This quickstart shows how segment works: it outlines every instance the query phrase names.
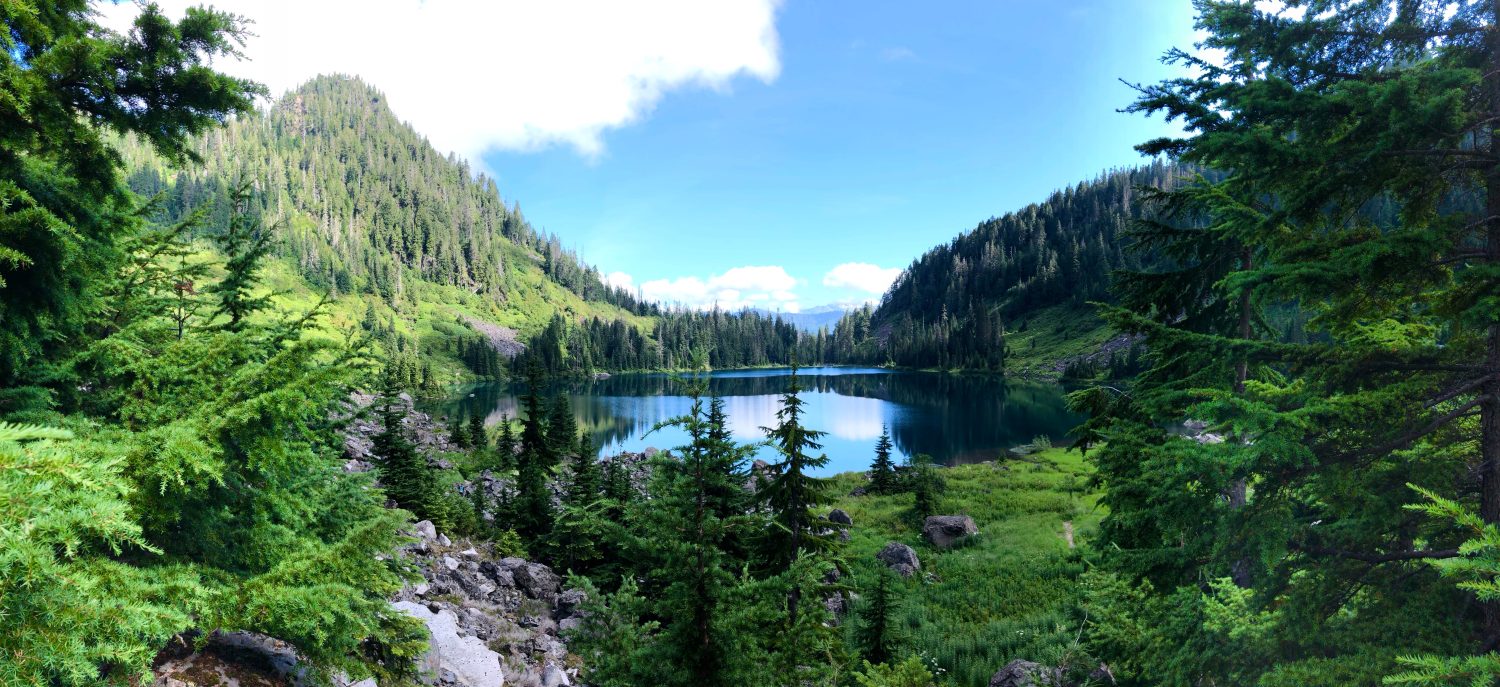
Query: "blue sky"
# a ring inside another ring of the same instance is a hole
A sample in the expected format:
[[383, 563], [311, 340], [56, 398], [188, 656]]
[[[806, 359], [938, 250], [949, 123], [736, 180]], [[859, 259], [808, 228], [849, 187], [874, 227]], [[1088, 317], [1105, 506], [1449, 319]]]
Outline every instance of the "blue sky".
[[[1167, 48], [1192, 44], [1190, 0], [1018, 0], [909, 2], [834, 0], [338, 0], [214, 0], [214, 5], [254, 21], [243, 61], [218, 65], [283, 92], [320, 73], [356, 74], [384, 92], [391, 107], [442, 151], [453, 151], [498, 178], [501, 193], [590, 262], [653, 298], [695, 305], [756, 305], [789, 310], [872, 298], [919, 254], [988, 218], [1014, 210], [1109, 168], [1142, 162], [1131, 145], [1168, 130], [1164, 123], [1117, 112], [1133, 95], [1119, 80], [1152, 81], [1170, 75], [1158, 59]], [[140, 6], [125, 2], [98, 6], [106, 24], [123, 29]], [[202, 0], [157, 0], [174, 16]]]
[[[895, 269], [980, 221], [1042, 199], [1051, 191], [1114, 167], [1143, 161], [1131, 145], [1168, 130], [1164, 123], [1117, 112], [1133, 95], [1119, 80], [1150, 81], [1170, 75], [1158, 58], [1168, 47], [1192, 43], [1191, 7], [1186, 0], [1024, 0], [916, 3], [790, 0], [775, 14], [781, 72], [770, 82], [743, 75], [718, 88], [687, 88], [669, 93], [635, 123], [604, 133], [602, 151], [592, 155], [564, 145], [523, 152], [494, 151], [483, 158], [508, 200], [519, 200], [525, 214], [606, 272], [625, 272], [637, 286], [658, 279], [657, 293], [691, 295], [728, 284], [744, 300], [753, 292], [790, 291], [800, 308], [876, 296], [857, 287], [824, 285], [829, 270], [848, 262]], [[743, 266], [779, 267], [796, 282], [790, 289], [773, 270], [743, 271], [714, 283], [713, 277]], [[877, 286], [881, 277], [868, 269], [836, 282]]]

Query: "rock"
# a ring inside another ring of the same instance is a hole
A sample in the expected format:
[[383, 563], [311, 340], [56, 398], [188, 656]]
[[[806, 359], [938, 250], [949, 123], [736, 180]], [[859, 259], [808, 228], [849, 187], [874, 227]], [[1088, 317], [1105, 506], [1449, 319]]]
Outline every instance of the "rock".
[[558, 597], [555, 616], [560, 619], [570, 618], [578, 615], [581, 611], [580, 607], [587, 599], [586, 593], [578, 589], [570, 589], [563, 592]]
[[843, 543], [847, 543], [851, 541], [851, 535], [848, 529], [841, 529], [838, 535], [839, 541]]
[[560, 578], [546, 565], [530, 562], [516, 558], [507, 558], [500, 561], [501, 568], [510, 568], [516, 586], [531, 598], [552, 601], [557, 597], [561, 582]]
[[1089, 684], [1100, 685], [1116, 685], [1117, 682], [1111, 668], [1106, 663], [1100, 663], [1098, 667], [1089, 673]]
[[852, 519], [847, 512], [841, 509], [833, 509], [828, 515], [828, 520], [835, 523], [847, 526], [852, 526], [853, 524]]
[[414, 526], [415, 534], [422, 542], [431, 543], [437, 541], [437, 532], [434, 524], [429, 520], [418, 521]]
[[834, 618], [834, 624], [838, 624], [839, 618], [847, 611], [847, 603], [845, 598], [839, 594], [834, 594], [825, 598], [823, 604], [825, 608]]
[[479, 637], [459, 635], [458, 618], [449, 610], [432, 611], [426, 606], [410, 602], [395, 602], [394, 607], [424, 622], [431, 636], [429, 648], [422, 660], [423, 673], [445, 677], [451, 676], [454, 683], [468, 687], [498, 687], [504, 684], [499, 654], [490, 650]]
[[954, 543], [973, 534], [977, 534], [978, 530], [971, 517], [964, 515], [941, 515], [926, 517], [923, 528], [923, 537], [937, 548], [944, 549], [951, 547]]
[[994, 675], [989, 682], [989, 687], [1066, 687], [1065, 678], [1061, 669], [1041, 665], [1035, 662], [1018, 659], [1010, 662]]
[[571, 683], [566, 673], [554, 663], [549, 663], [544, 670], [541, 677], [541, 687], [571, 687]]
[[444, 556], [441, 558], [442, 563], [449, 571], [454, 571], [458, 570], [459, 564], [458, 560], [450, 556]]
[[452, 546], [452, 542], [447, 536], [443, 534], [439, 534], [437, 537], [437, 543], [442, 546], [447, 547]]
[[849, 492], [849, 496], [853, 497], [857, 497], [864, 496], [868, 494], [868, 487], [862, 486], [854, 489]]
[[916, 573], [922, 567], [915, 551], [908, 545], [898, 542], [890, 542], [876, 555], [877, 559], [904, 577], [909, 577]]
[[462, 551], [461, 551], [459, 555], [470, 558], [475, 558], [479, 556], [479, 554], [477, 550], [471, 547]]

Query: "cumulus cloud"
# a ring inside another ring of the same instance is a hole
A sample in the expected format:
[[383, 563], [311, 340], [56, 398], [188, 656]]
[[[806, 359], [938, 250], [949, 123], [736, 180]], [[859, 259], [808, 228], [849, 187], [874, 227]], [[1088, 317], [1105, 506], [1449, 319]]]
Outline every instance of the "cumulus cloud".
[[[356, 0], [214, 0], [213, 6], [254, 20], [244, 52], [250, 60], [217, 65], [226, 71], [264, 82], [275, 96], [320, 73], [356, 74], [384, 92], [395, 113], [415, 126], [441, 151], [458, 153], [476, 161], [487, 149], [532, 150], [566, 144], [588, 157], [602, 153], [604, 132], [641, 120], [670, 90], [691, 87], [726, 90], [738, 76], [772, 82], [780, 72], [775, 14], [780, 0], [639, 0], [631, 3], [614, 0], [391, 0], [373, 3]], [[123, 30], [139, 12], [138, 4], [126, 2], [98, 6], [103, 24]], [[180, 17], [187, 6], [202, 4], [202, 0], [157, 0], [169, 16]]]
[[799, 296], [793, 290], [798, 282], [781, 266], [744, 266], [730, 269], [723, 273], [705, 279], [693, 276], [645, 281], [640, 286], [640, 292], [646, 299], [666, 304], [701, 309], [717, 307], [727, 310], [755, 307], [792, 312], [800, 311]]
[[823, 285], [838, 288], [853, 288], [876, 295], [884, 293], [901, 273], [901, 268], [884, 268], [868, 263], [853, 262], [837, 265], [824, 276]]
[[616, 271], [610, 273], [605, 276], [605, 282], [609, 285], [629, 290], [633, 290], [635, 287], [633, 276], [622, 271]]

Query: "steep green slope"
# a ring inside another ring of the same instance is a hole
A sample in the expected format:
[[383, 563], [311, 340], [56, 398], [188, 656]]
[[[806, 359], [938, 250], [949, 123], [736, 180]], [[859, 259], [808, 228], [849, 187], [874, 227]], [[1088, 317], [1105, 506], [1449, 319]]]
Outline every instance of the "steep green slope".
[[[1086, 303], [1109, 298], [1110, 273], [1118, 269], [1139, 269], [1146, 258], [1126, 252], [1122, 233], [1146, 211], [1137, 188], [1167, 186], [1188, 171], [1178, 166], [1158, 162], [1134, 169], [1114, 171], [1054, 194], [1044, 201], [986, 222], [917, 258], [892, 285], [872, 314], [852, 313], [835, 329], [848, 328], [846, 357], [857, 362], [888, 362], [907, 367], [923, 367], [1046, 371], [1065, 358], [1090, 353], [1080, 343], [1100, 344], [1110, 336]], [[1044, 326], [1046, 331], [1031, 330], [1033, 322]]]
[[328, 293], [342, 322], [384, 331], [391, 347], [408, 349], [456, 374], [458, 359], [469, 359], [474, 372], [496, 374], [495, 360], [475, 362], [478, 342], [504, 350], [541, 332], [551, 318], [621, 320], [634, 328], [648, 329], [656, 306], [639, 303], [628, 292], [605, 285], [597, 271], [561, 248], [558, 238], [534, 231], [516, 205], [505, 205], [492, 179], [472, 172], [459, 158], [439, 154], [421, 135], [395, 117], [378, 91], [352, 77], [320, 77], [287, 94], [268, 110], [245, 116], [192, 142], [203, 163], [175, 168], [135, 141], [122, 141], [131, 188], [145, 197], [159, 197], [159, 220], [178, 220], [197, 210], [205, 213], [201, 233], [214, 233], [228, 222], [231, 189], [249, 183], [255, 191], [250, 210], [277, 233], [279, 264], [271, 279], [286, 302], [310, 305], [317, 294]]

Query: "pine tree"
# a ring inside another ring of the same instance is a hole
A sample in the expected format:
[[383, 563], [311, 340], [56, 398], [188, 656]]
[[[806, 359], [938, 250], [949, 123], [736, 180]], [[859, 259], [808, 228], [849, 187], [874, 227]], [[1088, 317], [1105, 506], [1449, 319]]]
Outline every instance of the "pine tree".
[[405, 418], [404, 406], [399, 398], [399, 387], [392, 374], [387, 374], [386, 389], [381, 401], [381, 432], [374, 438], [372, 451], [386, 494], [399, 505], [415, 514], [418, 518], [431, 520], [442, 529], [451, 524], [444, 508], [442, 489], [425, 457], [420, 454], [407, 436], [403, 422]]
[[515, 436], [511, 419], [508, 414], [502, 414], [499, 424], [499, 431], [496, 448], [498, 455], [498, 467], [502, 470], [508, 470], [514, 468], [516, 463], [517, 441]]
[[63, 342], [79, 343], [78, 335], [98, 306], [97, 282], [109, 278], [119, 261], [121, 235], [140, 224], [120, 176], [123, 161], [109, 142], [111, 136], [130, 134], [172, 162], [194, 160], [190, 137], [214, 127], [230, 116], [254, 112], [254, 97], [265, 93], [263, 86], [214, 71], [213, 58], [234, 54], [245, 26], [232, 14], [194, 7], [185, 20], [173, 21], [154, 8], [143, 12], [129, 32], [117, 33], [99, 26], [86, 0], [40, 3], [18, 0], [0, 18], [5, 47], [0, 62], [0, 98], [11, 103], [0, 115], [0, 387], [16, 392], [33, 365], [46, 358], [59, 359], [72, 352]]
[[464, 426], [460, 419], [456, 416], [451, 420], [449, 428], [449, 442], [461, 449], [472, 446], [469, 433], [465, 431]]
[[547, 483], [550, 469], [556, 462], [545, 434], [542, 403], [539, 393], [541, 384], [539, 375], [533, 367], [524, 401], [525, 407], [520, 446], [517, 462], [516, 530], [530, 546], [542, 543], [553, 528], [554, 514], [552, 495]]
[[566, 393], [559, 393], [552, 398], [547, 415], [546, 439], [550, 453], [556, 461], [562, 461], [576, 454], [577, 450], [578, 429]]
[[218, 297], [218, 304], [213, 316], [229, 318], [220, 327], [230, 331], [242, 330], [248, 316], [270, 305], [270, 295], [255, 295], [254, 290], [258, 282], [257, 273], [271, 249], [272, 230], [261, 227], [251, 216], [250, 203], [253, 191], [247, 181], [239, 185], [231, 192], [230, 201], [233, 207], [226, 231], [213, 237], [225, 257], [223, 278], [206, 291]]
[[[1177, 50], [1167, 56], [1193, 73], [1142, 88], [1133, 110], [1181, 118], [1188, 135], [1149, 141], [1140, 149], [1225, 173], [1205, 190], [1219, 195], [1166, 246], [1207, 246], [1182, 267], [1202, 271], [1198, 293], [1178, 274], [1159, 278], [1178, 282], [1178, 300], [1208, 294], [1210, 308], [1171, 309], [1160, 291], [1114, 319], [1147, 335], [1153, 364], [1124, 402], [1092, 393], [1085, 404], [1120, 417], [1089, 430], [1109, 443], [1097, 456], [1109, 512], [1102, 527], [1108, 584], [1099, 584], [1096, 608], [1126, 608], [1150, 637], [1101, 647], [1107, 654], [1165, 666], [1163, 680], [1178, 683], [1257, 683], [1300, 672], [1338, 673], [1347, 684], [1373, 684], [1397, 668], [1389, 637], [1413, 637], [1436, 625], [1455, 630], [1429, 650], [1452, 654], [1500, 644], [1500, 603], [1489, 599], [1455, 612], [1464, 597], [1419, 567], [1419, 561], [1452, 557], [1459, 543], [1451, 526], [1411, 517], [1405, 482], [1417, 483], [1450, 500], [1469, 502], [1486, 524], [1500, 520], [1500, 306], [1489, 294], [1500, 292], [1500, 137], [1500, 64], [1495, 3], [1413, 2], [1302, 3], [1292, 9], [1239, 2], [1198, 2], [1202, 46], [1221, 52], [1211, 62]], [[1294, 309], [1316, 336], [1275, 342], [1276, 329], [1255, 323], [1258, 303]], [[1231, 440], [1200, 443], [1162, 430], [1169, 423], [1204, 418]], [[1152, 656], [1163, 647], [1212, 647], [1229, 636], [1239, 643], [1231, 654]], [[1243, 625], [1208, 622], [1209, 611], [1233, 603]], [[1176, 318], [1223, 314], [1228, 327], [1184, 325]], [[1255, 637], [1289, 639], [1271, 646]]]
[[900, 610], [896, 592], [891, 586], [900, 582], [892, 579], [894, 574], [882, 566], [875, 573], [875, 584], [861, 602], [857, 612], [858, 624], [855, 629], [855, 642], [864, 661], [875, 664], [888, 663], [897, 653], [901, 643], [897, 627], [892, 626], [892, 618]]
[[487, 450], [489, 447], [489, 438], [486, 429], [484, 415], [476, 413], [469, 416], [467, 431], [467, 444], [479, 450]]
[[875, 458], [871, 465], [869, 476], [869, 492], [875, 494], [888, 494], [895, 493], [898, 488], [894, 463], [891, 456], [893, 447], [888, 429], [883, 426], [882, 431], [875, 448]]
[[945, 481], [939, 472], [931, 456], [924, 454], [918, 454], [911, 459], [909, 476], [913, 498], [913, 509], [918, 521], [939, 512], [939, 500], [945, 488]]
[[[777, 426], [762, 428], [781, 458], [767, 467], [768, 476], [758, 497], [770, 511], [773, 528], [767, 533], [762, 545], [762, 564], [772, 571], [787, 571], [804, 551], [820, 553], [832, 547], [831, 540], [824, 532], [814, 511], [829, 501], [824, 480], [806, 474], [827, 464], [827, 455], [812, 456], [809, 452], [822, 447], [817, 441], [826, 433], [802, 426], [803, 402], [800, 396], [801, 390], [794, 365], [786, 390], [781, 397], [781, 408], [776, 412]], [[794, 586], [787, 602], [790, 624], [796, 625], [801, 589]]]

